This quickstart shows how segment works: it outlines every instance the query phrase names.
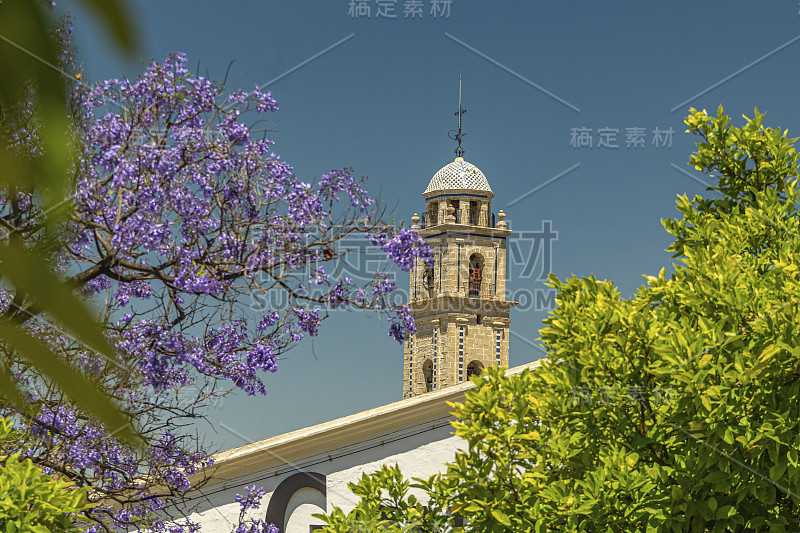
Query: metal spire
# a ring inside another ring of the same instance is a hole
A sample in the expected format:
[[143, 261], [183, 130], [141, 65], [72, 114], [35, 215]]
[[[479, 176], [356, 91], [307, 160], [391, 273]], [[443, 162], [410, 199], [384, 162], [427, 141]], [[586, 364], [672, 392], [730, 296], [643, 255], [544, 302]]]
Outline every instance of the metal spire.
[[[458, 110], [455, 114], [458, 118], [458, 130], [450, 130], [447, 135], [452, 139], [458, 141], [458, 146], [455, 151], [457, 157], [463, 157], [464, 151], [461, 145], [462, 139], [464, 134], [462, 132], [462, 115], [466, 113], [467, 110], [462, 107], [461, 102], [461, 72], [459, 72], [459, 105]], [[454, 135], [450, 135], [454, 131], [458, 132]]]

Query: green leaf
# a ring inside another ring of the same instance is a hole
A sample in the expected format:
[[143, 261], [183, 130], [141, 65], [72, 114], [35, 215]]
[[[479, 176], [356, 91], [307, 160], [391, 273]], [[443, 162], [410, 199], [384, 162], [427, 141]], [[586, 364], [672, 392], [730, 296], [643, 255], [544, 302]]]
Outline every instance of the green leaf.
[[774, 481], [779, 482], [783, 476], [786, 470], [787, 466], [786, 461], [780, 461], [771, 467], [769, 471], [769, 478]]
[[716, 518], [722, 519], [723, 518], [729, 518], [735, 514], [735, 508], [731, 505], [726, 505], [719, 508], [716, 512]]
[[727, 444], [732, 444], [735, 442], [735, 438], [732, 429], [729, 427], [725, 429], [725, 430], [723, 438], [724, 442], [729, 443]]
[[708, 499], [707, 503], [712, 512], [716, 510], [718, 504], [716, 498], [712, 496]]
[[719, 470], [712, 472], [707, 475], [702, 480], [707, 483], [712, 484], [719, 482], [728, 478], [729, 474], [723, 471]]
[[798, 451], [794, 449], [790, 449], [787, 453], [787, 457], [788, 461], [793, 467], [797, 467], [798, 465]]
[[[32, 86], [37, 92], [37, 113], [42, 122], [38, 134], [41, 141], [44, 155], [34, 163], [13, 162], [14, 156], [7, 150], [0, 151], [0, 160], [3, 164], [0, 182], [7, 184], [21, 184], [25, 190], [35, 189], [46, 199], [45, 205], [53, 205], [64, 198], [65, 171], [70, 165], [69, 150], [70, 140], [67, 134], [69, 127], [66, 111], [64, 73], [57, 67], [59, 51], [49, 34], [50, 16], [45, 5], [39, 2], [1, 2], [0, 7], [0, 70], [3, 74], [0, 84], [0, 99], [4, 106], [3, 111], [13, 110], [15, 104], [24, 98], [22, 88]], [[0, 133], [0, 144], [7, 145], [6, 136]]]
[[18, 384], [10, 372], [4, 367], [0, 366], [0, 391], [0, 395], [6, 396], [7, 399], [17, 406], [19, 410], [24, 411], [26, 403], [23, 396], [18, 389]]
[[701, 402], [704, 407], [710, 412], [713, 410], [712, 403], [711, 405], [711, 400], [708, 396], [704, 395], [702, 396], [701, 397]]
[[768, 361], [770, 359], [777, 353], [781, 350], [780, 346], [776, 345], [770, 345], [765, 348], [761, 353], [758, 358], [759, 361], [762, 362]]
[[508, 516], [504, 513], [498, 509], [492, 509], [491, 513], [494, 518], [504, 526], [510, 526], [511, 522]]

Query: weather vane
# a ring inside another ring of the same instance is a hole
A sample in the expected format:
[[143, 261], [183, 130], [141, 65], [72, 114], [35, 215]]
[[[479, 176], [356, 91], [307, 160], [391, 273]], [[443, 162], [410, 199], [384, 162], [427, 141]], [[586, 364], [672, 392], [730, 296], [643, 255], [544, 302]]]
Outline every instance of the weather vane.
[[[462, 139], [464, 134], [462, 132], [462, 115], [466, 113], [467, 110], [462, 107], [461, 102], [461, 74], [459, 71], [459, 105], [458, 110], [455, 114], [458, 118], [458, 130], [450, 130], [447, 135], [452, 139], [458, 141], [458, 146], [455, 152], [458, 157], [463, 157], [464, 151], [461, 145]], [[451, 135], [453, 131], [457, 131], [456, 135]]]

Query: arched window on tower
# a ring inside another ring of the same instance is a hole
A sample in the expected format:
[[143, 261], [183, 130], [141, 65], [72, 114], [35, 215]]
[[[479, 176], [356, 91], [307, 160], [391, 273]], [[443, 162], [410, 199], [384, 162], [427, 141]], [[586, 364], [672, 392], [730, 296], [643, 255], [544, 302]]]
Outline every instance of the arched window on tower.
[[426, 266], [424, 274], [424, 285], [428, 293], [428, 297], [433, 297], [435, 294], [435, 269], [432, 267]]
[[470, 362], [467, 366], [467, 376], [466, 374], [467, 380], [473, 376], [480, 376], [482, 372], [483, 368], [483, 364], [478, 360]]
[[426, 393], [432, 391], [433, 387], [433, 365], [432, 361], [428, 358], [423, 364], [422, 370], [426, 389]]
[[468, 297], [480, 297], [482, 279], [483, 259], [479, 254], [472, 254], [469, 261], [469, 270], [468, 293]]

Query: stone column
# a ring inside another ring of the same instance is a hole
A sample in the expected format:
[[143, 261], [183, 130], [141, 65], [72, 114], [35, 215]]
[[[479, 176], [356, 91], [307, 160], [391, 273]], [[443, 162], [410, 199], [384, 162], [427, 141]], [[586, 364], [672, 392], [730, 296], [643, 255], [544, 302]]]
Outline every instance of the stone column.
[[479, 209], [480, 209], [478, 225], [483, 227], [489, 226], [488, 201], [482, 200], [480, 203]]

